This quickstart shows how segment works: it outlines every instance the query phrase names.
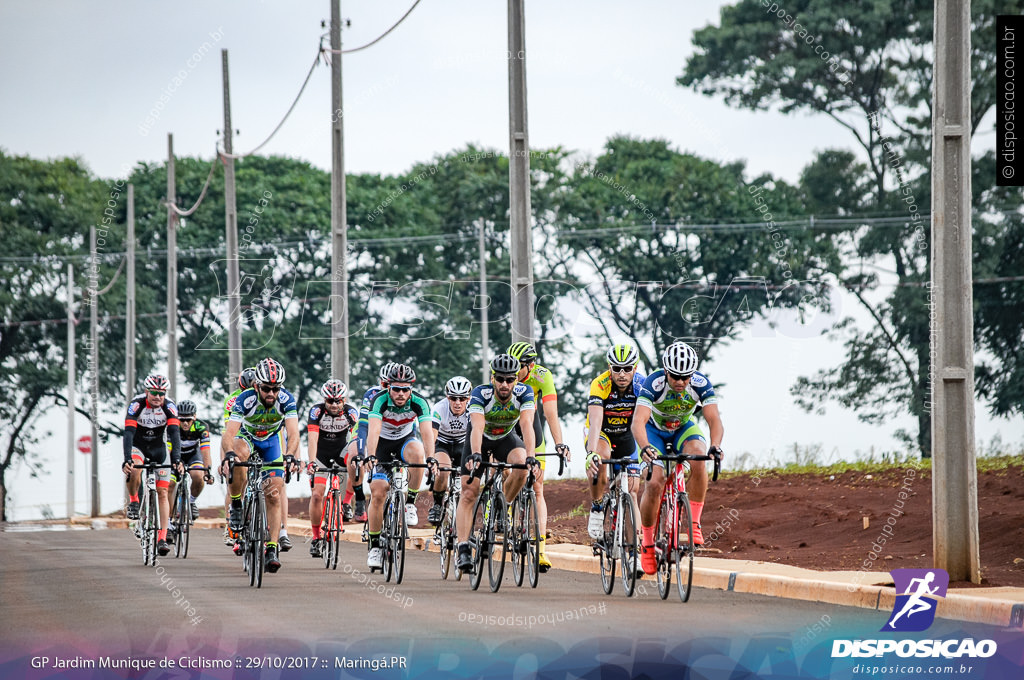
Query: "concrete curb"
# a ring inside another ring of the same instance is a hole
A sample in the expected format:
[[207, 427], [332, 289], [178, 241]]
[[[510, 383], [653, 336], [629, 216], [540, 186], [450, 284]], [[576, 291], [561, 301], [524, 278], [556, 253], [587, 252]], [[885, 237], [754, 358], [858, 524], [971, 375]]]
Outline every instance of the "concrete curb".
[[[697, 587], [887, 611], [891, 611], [896, 595], [892, 586], [866, 585], [827, 579], [828, 572], [810, 572], [813, 577], [797, 577], [780, 574], [728, 569], [733, 560], [697, 557], [701, 562], [714, 561], [715, 567], [694, 566], [693, 585]], [[947, 619], [998, 626], [1018, 630], [1024, 629], [1024, 589], [1011, 589], [1017, 599], [983, 595], [984, 589], [967, 591], [973, 594], [951, 591], [938, 602], [936, 616]], [[550, 544], [547, 551], [554, 568], [593, 574], [601, 573], [598, 558], [588, 554], [573, 554], [589, 552], [590, 547], [571, 544]], [[410, 540], [417, 549], [437, 552], [437, 548], [431, 544], [432, 529], [410, 529]], [[308, 520], [289, 520], [288, 527], [290, 536], [308, 538], [311, 534]], [[341, 538], [348, 542], [361, 543], [362, 525], [349, 523]], [[224, 525], [224, 519], [199, 519], [194, 526], [199, 529], [221, 529]], [[110, 528], [127, 528], [128, 520], [115, 518], [99, 518]], [[71, 523], [92, 525], [97, 518], [72, 518]], [[765, 563], [745, 564], [754, 567], [760, 564], [774, 568], [778, 566]], [[999, 595], [1005, 594], [1008, 589], [1000, 589]]]

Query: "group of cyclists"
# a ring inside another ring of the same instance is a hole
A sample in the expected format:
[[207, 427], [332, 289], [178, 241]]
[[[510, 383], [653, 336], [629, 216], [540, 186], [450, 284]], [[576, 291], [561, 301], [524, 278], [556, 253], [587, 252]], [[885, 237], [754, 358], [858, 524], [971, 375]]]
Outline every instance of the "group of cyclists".
[[[321, 557], [323, 509], [330, 469], [346, 468], [348, 480], [342, 507], [344, 521], [366, 522], [368, 568], [381, 569], [383, 559], [380, 538], [393, 461], [409, 462], [406, 519], [410, 527], [420, 523], [415, 503], [418, 493], [431, 492], [434, 501], [426, 519], [434, 527], [441, 522], [451, 467], [461, 472], [461, 494], [456, 513], [457, 569], [473, 570], [469, 539], [474, 505], [479, 494], [478, 467], [486, 460], [533, 466], [540, 538], [538, 565], [543, 572], [552, 567], [545, 550], [547, 511], [543, 493], [544, 475], [545, 423], [558, 455], [570, 460], [570, 451], [563, 438], [553, 373], [537, 363], [538, 355], [531, 343], [517, 342], [490, 361], [490, 382], [475, 386], [462, 375], [447, 380], [443, 398], [432, 405], [413, 387], [417, 377], [412, 367], [391, 361], [380, 368], [379, 382], [364, 393], [359, 410], [347, 402], [348, 387], [333, 377], [321, 386], [321, 401], [308, 410], [306, 470], [310, 480], [311, 557]], [[606, 354], [608, 369], [592, 381], [588, 400], [586, 448], [591, 505], [587, 533], [596, 540], [603, 536], [601, 502], [609, 474], [600, 459], [628, 457], [629, 490], [641, 518], [641, 568], [648, 574], [655, 573], [654, 527], [666, 476], [659, 456], [672, 452], [721, 457], [724, 431], [713, 386], [697, 368], [699, 359], [695, 349], [679, 341], [664, 349], [660, 368], [645, 376], [637, 371], [639, 352], [631, 344], [615, 344]], [[240, 554], [238, 536], [242, 523], [242, 496], [249, 469], [238, 466], [257, 452], [262, 463], [268, 530], [264, 563], [269, 574], [281, 569], [280, 553], [292, 548], [285, 528], [288, 511], [284, 476], [301, 472], [298, 409], [295, 397], [284, 388], [286, 369], [272, 357], [240, 372], [238, 389], [225, 399], [220, 471], [228, 480], [226, 542]], [[144, 382], [145, 391], [128, 403], [123, 443], [129, 501], [127, 517], [138, 519], [140, 472], [136, 465], [146, 461], [162, 464], [169, 453], [172, 467], [158, 470], [156, 483], [160, 518], [158, 553], [165, 556], [175, 538], [167, 519], [174, 483], [189, 483], [192, 519], [199, 517], [195, 499], [212, 479], [209, 428], [196, 418], [196, 405], [188, 400], [176, 405], [167, 397], [168, 379], [152, 374]], [[704, 545], [700, 524], [708, 480], [703, 461], [692, 461], [690, 484], [694, 544]], [[528, 480], [526, 468], [509, 469], [502, 490], [510, 503]], [[700, 408], [710, 430], [707, 438], [694, 419]], [[647, 466], [653, 467], [640, 496], [640, 477]], [[427, 467], [429, 488], [422, 488]], [[365, 498], [364, 479], [371, 495]]]

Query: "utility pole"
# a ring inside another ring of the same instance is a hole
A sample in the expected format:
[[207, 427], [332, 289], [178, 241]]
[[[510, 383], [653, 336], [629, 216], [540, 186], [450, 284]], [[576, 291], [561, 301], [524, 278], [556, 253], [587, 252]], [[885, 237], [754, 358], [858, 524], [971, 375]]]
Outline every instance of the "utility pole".
[[240, 319], [240, 272], [237, 222], [236, 191], [233, 152], [233, 131], [231, 117], [228, 58], [228, 49], [222, 49], [223, 108], [224, 112], [224, 130], [225, 208], [227, 274], [229, 319], [228, 324], [229, 376], [238, 376], [242, 369], [242, 349]]
[[136, 357], [135, 352], [136, 330], [135, 252], [135, 220], [134, 189], [133, 184], [128, 183], [127, 227], [126, 248], [127, 252], [126, 275], [126, 346], [125, 350], [126, 362], [126, 402], [132, 399], [136, 392]]
[[512, 313], [512, 342], [533, 341], [533, 292], [529, 146], [528, 141], [524, 0], [508, 0], [509, 107], [510, 113], [510, 214]]
[[90, 279], [91, 283], [90, 298], [90, 365], [91, 383], [90, 392], [91, 396], [90, 409], [91, 443], [91, 516], [97, 518], [100, 514], [100, 506], [98, 432], [97, 424], [98, 414], [99, 385], [98, 346], [98, 306], [99, 298], [98, 275], [98, 258], [96, 232], [95, 225], [90, 225], [90, 242], [91, 264]]
[[479, 237], [480, 281], [480, 299], [481, 305], [480, 316], [481, 330], [482, 378], [481, 384], [488, 384], [490, 379], [489, 360], [489, 342], [488, 313], [489, 299], [487, 292], [486, 258], [485, 243], [485, 220], [479, 219]]
[[177, 369], [177, 322], [176, 318], [177, 298], [176, 234], [177, 215], [174, 209], [176, 202], [175, 177], [175, 161], [173, 153], [173, 135], [168, 132], [167, 191], [168, 210], [167, 229], [167, 312], [168, 350], [168, 377], [170, 385], [168, 398], [177, 399], [176, 385]]
[[332, 208], [331, 214], [332, 254], [332, 340], [331, 344], [332, 358], [331, 375], [349, 384], [348, 299], [347, 264], [346, 259], [347, 237], [346, 190], [344, 162], [344, 145], [342, 95], [341, 12], [341, 0], [331, 0], [331, 20], [330, 29], [332, 101], [332, 164], [331, 187]]
[[969, 580], [980, 584], [980, 566], [975, 442], [972, 280], [971, 131], [971, 17], [969, 1], [936, 0], [934, 32], [934, 76], [932, 132], [932, 265], [930, 310], [931, 314], [932, 352], [931, 358], [933, 537], [934, 566], [948, 571], [951, 581]]
[[69, 520], [74, 514], [75, 478], [74, 480], [76, 443], [75, 430], [75, 382], [76, 372], [74, 308], [74, 284], [73, 265], [69, 263], [67, 269], [67, 388], [68, 392], [67, 447], [68, 472], [67, 477], [67, 513]]

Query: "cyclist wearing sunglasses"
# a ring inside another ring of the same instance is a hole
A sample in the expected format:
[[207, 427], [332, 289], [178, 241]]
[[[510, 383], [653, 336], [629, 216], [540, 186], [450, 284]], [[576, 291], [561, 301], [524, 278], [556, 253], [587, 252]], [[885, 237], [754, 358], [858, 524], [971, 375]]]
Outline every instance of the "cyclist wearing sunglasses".
[[[557, 394], [551, 370], [536, 363], [538, 356], [536, 349], [530, 344], [525, 342], [518, 342], [509, 346], [507, 353], [522, 362], [517, 379], [533, 389], [536, 412], [533, 423], [536, 452], [543, 453], [547, 451], [543, 425], [547, 424], [555, 442], [555, 451], [564, 455], [567, 462], [571, 460], [569, 448], [565, 445], [558, 415]], [[547, 506], [543, 491], [543, 484], [545, 476], [546, 457], [539, 458], [540, 467], [534, 487], [537, 503], [540, 540], [538, 565], [541, 572], [546, 572], [552, 566], [546, 555]]]
[[[383, 554], [380, 545], [384, 506], [391, 484], [390, 462], [397, 458], [409, 463], [423, 464], [425, 458], [434, 456], [430, 405], [411, 388], [416, 376], [412, 368], [403, 364], [396, 364], [387, 372], [388, 389], [379, 393], [372, 401], [369, 411], [369, 423], [366, 442], [367, 456], [377, 459], [371, 478], [371, 495], [368, 514], [368, 526], [369, 542], [367, 564], [369, 568], [382, 568]], [[423, 479], [423, 468], [409, 468], [407, 501], [405, 509], [407, 523], [411, 528], [418, 523], [418, 514], [415, 505], [415, 499]], [[415, 439], [414, 430], [418, 425], [422, 441]]]
[[[193, 520], [198, 519], [199, 514], [196, 501], [207, 483], [213, 483], [211, 471], [210, 435], [206, 424], [197, 418], [197, 406], [192, 400], [183, 400], [177, 405], [178, 409], [182, 465], [188, 470], [188, 478], [190, 485], [190, 510]], [[173, 499], [175, 492], [174, 485], [180, 482], [185, 483], [177, 475], [172, 473], [172, 483], [168, 496]]]
[[320, 536], [325, 492], [329, 474], [321, 472], [336, 463], [341, 467], [345, 467], [344, 453], [358, 419], [358, 411], [352, 406], [345, 403], [347, 388], [341, 380], [331, 379], [323, 384], [320, 391], [323, 401], [310, 409], [307, 424], [308, 456], [308, 470], [310, 478], [311, 494], [309, 511], [313, 539], [310, 548], [310, 555], [315, 558], [321, 557], [322, 541]]
[[[180, 433], [177, 409], [174, 403], [165, 397], [170, 383], [164, 375], [152, 374], [145, 379], [143, 393], [134, 397], [127, 405], [123, 437], [123, 461], [122, 470], [126, 476], [129, 496], [129, 503], [126, 514], [129, 519], [138, 519], [140, 504], [138, 493], [142, 475], [142, 470], [133, 466], [147, 461], [157, 464], [163, 464], [168, 453], [164, 440], [165, 432], [170, 445], [170, 457], [176, 473], [183, 475], [184, 469], [181, 463]], [[157, 470], [156, 481], [160, 522], [158, 533], [158, 553], [165, 556], [170, 550], [167, 539], [168, 522], [170, 507], [169, 493], [170, 471], [166, 468]]]
[[[388, 362], [380, 367], [378, 376], [379, 384], [370, 388], [364, 393], [359, 410], [359, 418], [355, 442], [350, 446], [347, 460], [349, 471], [349, 484], [353, 490], [355, 498], [355, 504], [354, 521], [364, 523], [368, 520], [365, 508], [365, 495], [362, 478], [363, 466], [356, 463], [356, 458], [365, 455], [368, 429], [370, 407], [375, 397], [388, 388], [388, 376], [392, 368], [398, 364], [394, 362]], [[356, 449], [353, 453], [353, 444]]]
[[[255, 379], [255, 367], [251, 367], [242, 370], [238, 376], [238, 388], [226, 397], [224, 402], [223, 425], [222, 432], [226, 430], [234, 403], [238, 396], [244, 391], [252, 387]], [[224, 529], [224, 541], [227, 546], [236, 546], [235, 539], [232, 535], [230, 524], [226, 523]], [[221, 435], [221, 457], [222, 459], [231, 451], [227, 447], [227, 439]], [[225, 517], [230, 515], [230, 493], [226, 493], [224, 501]]]
[[[450, 379], [445, 386], [445, 397], [434, 404], [432, 411], [432, 425], [436, 435], [434, 456], [442, 467], [453, 467], [461, 464], [462, 451], [469, 425], [468, 404], [473, 387], [469, 380], [461, 376], [457, 376]], [[433, 525], [439, 524], [442, 520], [444, 495], [447, 489], [449, 472], [439, 472], [432, 487], [434, 504], [428, 515], [428, 522]]]
[[[646, 483], [640, 506], [642, 538], [641, 566], [648, 575], [656, 571], [653, 534], [660, 501], [666, 480], [664, 463], [653, 459], [667, 451], [670, 445], [677, 453], [703, 455], [708, 452], [720, 459], [723, 454], [720, 446], [725, 432], [717, 404], [718, 399], [710, 382], [704, 374], [696, 371], [699, 361], [696, 351], [686, 343], [677, 342], [668, 346], [662, 356], [662, 368], [648, 376], [638, 398], [632, 426], [632, 432], [640, 448], [643, 461], [642, 470], [653, 463], [654, 467], [651, 479]], [[689, 487], [693, 526], [693, 544], [704, 544], [700, 523], [708, 482], [704, 461], [691, 461]], [[694, 413], [699, 407], [709, 427], [711, 446], [709, 450], [703, 432], [693, 419]]]
[[[252, 451], [258, 451], [263, 462], [261, 476], [264, 482], [268, 525], [270, 535], [265, 554], [265, 569], [274, 574], [281, 566], [278, 556], [278, 544], [287, 510], [283, 502], [284, 493], [284, 465], [288, 466], [294, 473], [300, 469], [296, 459], [300, 444], [297, 405], [294, 396], [282, 387], [286, 377], [284, 367], [271, 357], [260, 361], [255, 367], [254, 386], [242, 392], [235, 401], [230, 419], [224, 434], [228, 451], [222, 462], [222, 474], [229, 475], [228, 461], [235, 459], [247, 463]], [[239, 531], [242, 523], [242, 494], [246, 483], [248, 468], [236, 468], [230, 490], [231, 504], [229, 521], [233, 531]]]
[[[468, 541], [472, 526], [474, 506], [480, 493], [480, 483], [474, 483], [473, 472], [481, 461], [492, 457], [499, 462], [521, 464], [534, 455], [535, 447], [533, 421], [535, 410], [533, 390], [517, 380], [521, 362], [509, 354], [500, 354], [491, 360], [491, 383], [473, 388], [469, 405], [470, 431], [466, 439], [462, 457], [462, 492], [457, 510], [457, 568], [464, 572], [472, 571], [471, 551]], [[503, 484], [504, 498], [511, 503], [526, 482], [527, 470], [510, 470]]]
[[[591, 383], [586, 423], [587, 431], [587, 474], [592, 483], [590, 489], [592, 505], [588, 523], [588, 533], [593, 540], [602, 538], [604, 516], [600, 504], [608, 483], [608, 466], [598, 464], [600, 459], [630, 457], [636, 462], [639, 450], [630, 428], [638, 397], [644, 384], [645, 376], [636, 370], [639, 357], [638, 351], [632, 344], [617, 344], [608, 350], [606, 357], [609, 368]], [[635, 503], [639, 485], [639, 465], [628, 465], [629, 489]]]

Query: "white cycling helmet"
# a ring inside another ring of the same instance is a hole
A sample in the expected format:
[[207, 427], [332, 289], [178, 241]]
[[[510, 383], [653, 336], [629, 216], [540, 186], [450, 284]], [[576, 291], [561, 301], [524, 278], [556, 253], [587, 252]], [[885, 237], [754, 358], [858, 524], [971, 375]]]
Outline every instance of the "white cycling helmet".
[[662, 356], [662, 365], [667, 372], [688, 377], [697, 369], [698, 363], [698, 356], [695, 350], [687, 344], [682, 342], [677, 342], [668, 346], [665, 350]]
[[444, 389], [446, 397], [461, 396], [469, 396], [472, 390], [472, 385], [467, 378], [461, 376], [457, 376], [450, 379], [446, 384]]

